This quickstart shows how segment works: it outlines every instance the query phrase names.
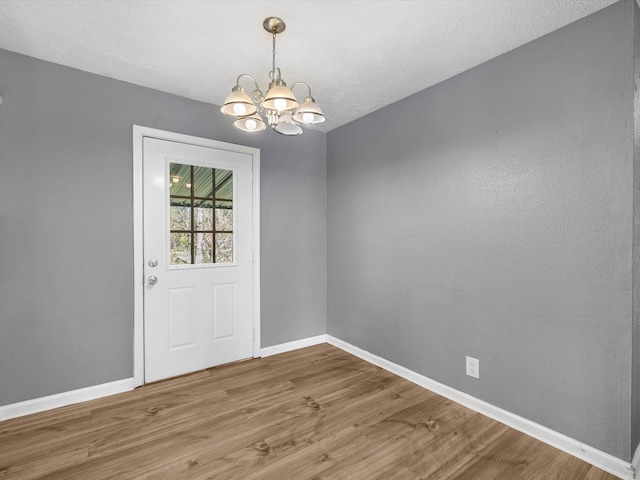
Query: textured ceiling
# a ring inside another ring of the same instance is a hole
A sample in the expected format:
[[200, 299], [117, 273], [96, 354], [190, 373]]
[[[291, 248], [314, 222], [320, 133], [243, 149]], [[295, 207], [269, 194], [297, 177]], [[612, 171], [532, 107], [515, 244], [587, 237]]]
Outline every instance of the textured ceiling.
[[288, 84], [298, 81], [309, 83], [313, 94], [328, 120], [318, 129], [328, 131], [497, 56], [609, 5], [617, 0], [326, 0], [322, 1], [114, 0], [0, 0], [0, 48], [202, 101], [220, 105], [234, 84], [238, 73], [252, 73], [265, 91], [271, 64], [271, 37], [261, 26], [266, 16], [280, 16], [288, 25], [277, 41], [277, 64]]

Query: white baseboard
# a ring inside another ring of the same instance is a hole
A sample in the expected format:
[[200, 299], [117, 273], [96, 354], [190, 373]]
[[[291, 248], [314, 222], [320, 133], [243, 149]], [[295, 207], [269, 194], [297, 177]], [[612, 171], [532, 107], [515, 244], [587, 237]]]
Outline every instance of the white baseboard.
[[640, 454], [636, 452], [633, 465], [602, 451], [584, 444], [565, 435], [538, 424], [438, 382], [329, 335], [326, 342], [427, 389], [535, 438], [604, 470], [625, 480], [635, 480], [635, 472], [640, 461]]
[[43, 397], [3, 406], [0, 406], [0, 420], [5, 420], [48, 410], [68, 405], [95, 399], [107, 396], [132, 390], [134, 387], [134, 378], [130, 378], [84, 388]]
[[327, 343], [327, 336], [324, 334], [313, 337], [310, 337], [264, 348], [261, 349], [261, 356], [265, 357], [294, 350], [323, 343]]

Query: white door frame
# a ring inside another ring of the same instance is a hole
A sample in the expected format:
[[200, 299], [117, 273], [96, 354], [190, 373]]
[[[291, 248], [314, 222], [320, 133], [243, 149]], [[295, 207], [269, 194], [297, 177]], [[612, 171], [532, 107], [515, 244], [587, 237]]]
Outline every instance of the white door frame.
[[134, 283], [134, 386], [141, 386], [144, 382], [144, 276], [143, 237], [143, 138], [147, 137], [251, 155], [253, 171], [253, 183], [252, 187], [253, 197], [252, 207], [253, 215], [253, 267], [252, 271], [253, 279], [252, 291], [253, 305], [253, 357], [260, 357], [260, 151], [256, 148], [207, 139], [140, 126], [133, 125], [133, 185]]

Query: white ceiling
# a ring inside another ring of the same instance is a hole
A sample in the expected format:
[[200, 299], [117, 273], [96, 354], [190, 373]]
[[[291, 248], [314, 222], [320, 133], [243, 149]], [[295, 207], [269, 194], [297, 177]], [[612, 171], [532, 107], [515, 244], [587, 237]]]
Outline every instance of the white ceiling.
[[221, 105], [241, 72], [252, 74], [266, 91], [271, 63], [271, 35], [262, 28], [263, 18], [277, 15], [287, 23], [286, 31], [277, 37], [277, 63], [287, 84], [302, 80], [310, 85], [314, 96], [328, 120], [320, 129], [328, 131], [497, 56], [609, 5], [618, 0], [380, 0], [252, 1], [232, 0], [0, 0], [0, 48], [213, 104]]

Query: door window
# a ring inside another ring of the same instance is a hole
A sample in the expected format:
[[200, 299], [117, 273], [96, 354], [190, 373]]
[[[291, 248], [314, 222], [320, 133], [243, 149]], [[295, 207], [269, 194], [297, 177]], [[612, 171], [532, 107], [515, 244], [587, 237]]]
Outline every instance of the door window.
[[233, 170], [220, 169], [177, 163], [169, 163], [169, 226], [170, 266], [189, 265], [226, 264], [234, 262], [234, 218], [233, 199], [234, 187]]

